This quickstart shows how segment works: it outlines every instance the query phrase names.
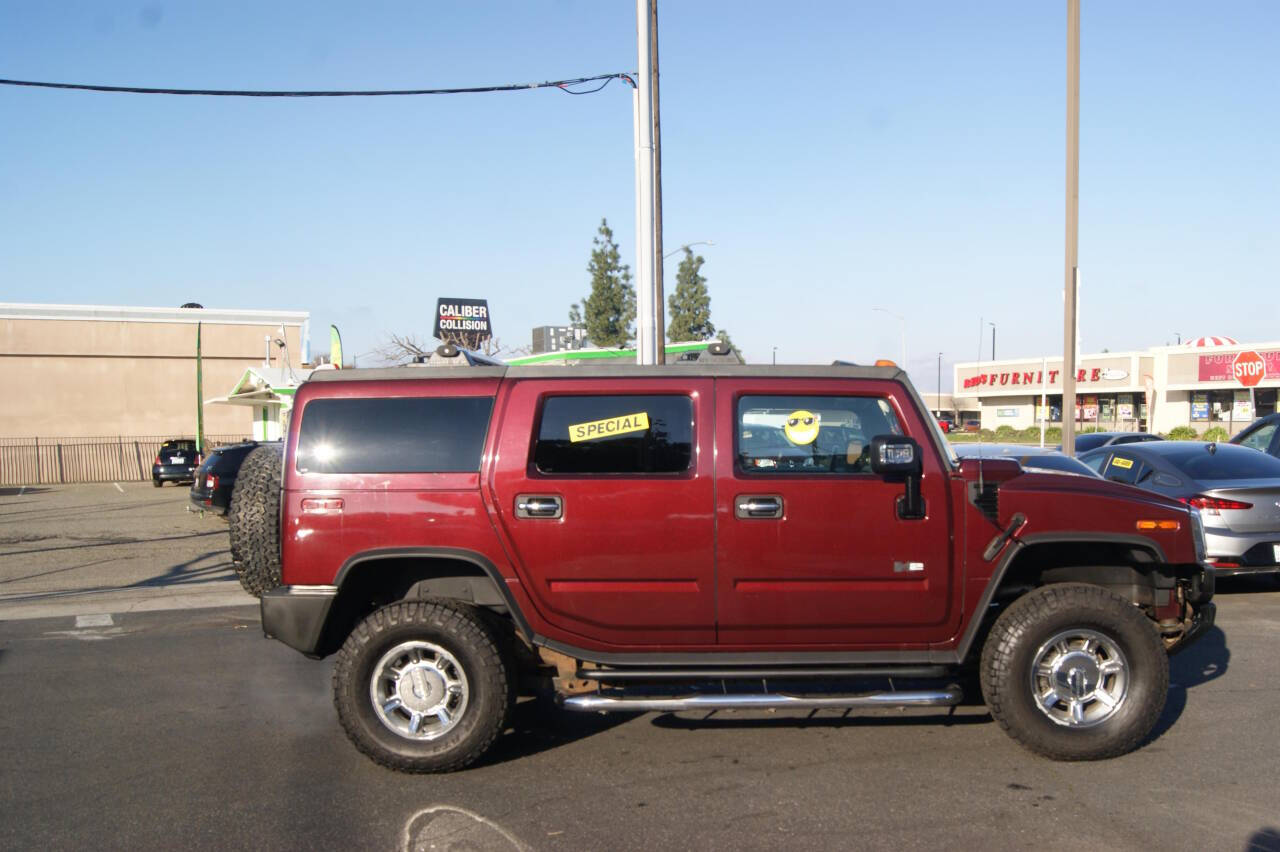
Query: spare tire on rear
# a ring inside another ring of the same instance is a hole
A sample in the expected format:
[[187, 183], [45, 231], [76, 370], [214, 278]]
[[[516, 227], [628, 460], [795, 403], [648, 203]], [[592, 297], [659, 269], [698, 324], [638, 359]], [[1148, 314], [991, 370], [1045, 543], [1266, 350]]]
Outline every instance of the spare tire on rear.
[[280, 525], [280, 507], [282, 483], [282, 444], [264, 444], [251, 451], [245, 458], [238, 472], [227, 516], [230, 536], [230, 548], [235, 569], [241, 584], [246, 591], [257, 597], [281, 584]]

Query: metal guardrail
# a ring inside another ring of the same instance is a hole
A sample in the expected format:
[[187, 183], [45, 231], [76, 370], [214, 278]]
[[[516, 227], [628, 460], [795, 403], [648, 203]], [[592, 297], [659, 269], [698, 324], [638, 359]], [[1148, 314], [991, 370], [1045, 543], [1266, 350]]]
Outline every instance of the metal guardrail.
[[[175, 436], [120, 436], [108, 437], [0, 438], [0, 485], [26, 485], [137, 481], [145, 481], [151, 479], [151, 469], [160, 447], [167, 440], [174, 440]], [[207, 435], [205, 439], [206, 451], [215, 447], [247, 440], [241, 435]]]

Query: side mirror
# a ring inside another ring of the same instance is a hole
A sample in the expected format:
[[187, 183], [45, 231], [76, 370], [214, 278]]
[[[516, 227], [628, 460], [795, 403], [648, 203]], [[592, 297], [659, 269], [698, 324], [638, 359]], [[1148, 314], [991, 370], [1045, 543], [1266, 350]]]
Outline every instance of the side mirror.
[[873, 437], [871, 445], [871, 468], [874, 473], [884, 476], [908, 476], [921, 473], [922, 465], [919, 445], [913, 438], [897, 435], [880, 435]]
[[919, 520], [926, 516], [925, 505], [921, 492], [922, 459], [919, 444], [913, 438], [897, 435], [878, 435], [871, 440], [871, 467], [873, 472], [886, 478], [905, 481], [905, 493], [897, 499], [897, 513], [899, 518], [906, 520]]

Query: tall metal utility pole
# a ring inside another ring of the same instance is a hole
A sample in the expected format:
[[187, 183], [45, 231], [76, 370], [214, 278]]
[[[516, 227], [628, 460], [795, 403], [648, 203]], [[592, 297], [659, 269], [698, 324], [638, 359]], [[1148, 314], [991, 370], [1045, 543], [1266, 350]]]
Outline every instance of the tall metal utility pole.
[[636, 102], [638, 196], [637, 215], [637, 363], [643, 365], [658, 364], [658, 351], [662, 348], [662, 329], [657, 321], [656, 286], [654, 195], [654, 117], [652, 93], [654, 79], [652, 57], [655, 50], [650, 4], [657, 0], [636, 0], [638, 63], [637, 95]]
[[638, 365], [646, 363], [644, 356], [647, 338], [645, 317], [650, 313], [648, 302], [650, 295], [644, 283], [648, 282], [645, 243], [645, 217], [646, 213], [643, 175], [647, 166], [641, 145], [640, 82], [638, 78], [633, 93], [633, 131], [635, 152], [635, 280], [637, 291], [637, 331], [636, 340]]
[[1079, 278], [1078, 257], [1079, 109], [1079, 25], [1080, 9], [1079, 0], [1067, 0], [1067, 83], [1066, 158], [1066, 216], [1064, 308], [1064, 349], [1062, 415], [1062, 452], [1073, 457], [1075, 450], [1075, 435], [1077, 340], [1077, 290]]
[[657, 0], [648, 0], [650, 20], [649, 36], [650, 58], [653, 157], [653, 207], [654, 211], [653, 252], [653, 296], [654, 324], [656, 331], [656, 364], [665, 364], [665, 319], [662, 186], [661, 168], [662, 160], [661, 152], [659, 62], [659, 42]]
[[202, 323], [198, 322], [197, 327], [196, 352], [196, 381], [197, 425], [196, 444], [198, 453], [203, 454], [204, 450], [203, 392], [202, 387]]

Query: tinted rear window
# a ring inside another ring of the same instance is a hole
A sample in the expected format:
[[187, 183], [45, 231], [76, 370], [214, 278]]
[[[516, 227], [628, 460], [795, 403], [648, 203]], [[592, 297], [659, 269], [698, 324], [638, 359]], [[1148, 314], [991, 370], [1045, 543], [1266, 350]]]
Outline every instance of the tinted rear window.
[[1280, 459], [1253, 450], [1232, 445], [1219, 445], [1215, 453], [1210, 454], [1204, 444], [1192, 444], [1186, 451], [1166, 455], [1167, 460], [1195, 480], [1209, 480], [1267, 478], [1280, 477]]
[[493, 402], [491, 397], [325, 399], [312, 401], [305, 406], [299, 434], [296, 467], [300, 473], [401, 473], [478, 472], [481, 454]]
[[689, 397], [672, 395], [614, 396], [584, 396], [548, 397], [543, 409], [534, 456], [535, 467], [543, 474], [654, 474], [683, 472], [689, 469], [692, 457], [693, 425], [692, 401]]

